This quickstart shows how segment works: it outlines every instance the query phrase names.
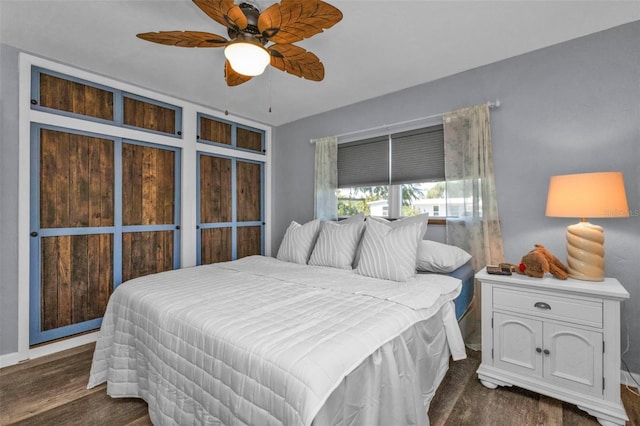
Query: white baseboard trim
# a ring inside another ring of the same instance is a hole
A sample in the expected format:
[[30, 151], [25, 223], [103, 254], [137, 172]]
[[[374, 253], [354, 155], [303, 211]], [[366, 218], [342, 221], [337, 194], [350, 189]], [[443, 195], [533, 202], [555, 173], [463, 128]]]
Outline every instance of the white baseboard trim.
[[26, 358], [19, 352], [16, 352], [0, 355], [0, 368], [8, 367], [30, 359], [33, 359], [70, 349], [86, 344], [95, 342], [97, 339], [98, 331], [86, 334], [80, 336], [67, 339], [30, 349]]
[[17, 364], [23, 360], [19, 352], [12, 352], [14, 353], [3, 354], [5, 355], [0, 355], [0, 368], [2, 368], [10, 366]]
[[92, 333], [84, 334], [80, 336], [63, 340], [34, 348], [29, 350], [29, 359], [37, 358], [59, 352], [86, 344], [94, 342], [97, 340], [98, 331]]
[[[620, 378], [621, 384], [625, 385], [625, 384], [631, 387], [638, 388], [638, 384], [634, 382], [640, 383], [640, 374], [631, 372], [627, 372], [626, 370], [621, 370], [621, 374]], [[635, 382], [632, 380], [635, 379]]]

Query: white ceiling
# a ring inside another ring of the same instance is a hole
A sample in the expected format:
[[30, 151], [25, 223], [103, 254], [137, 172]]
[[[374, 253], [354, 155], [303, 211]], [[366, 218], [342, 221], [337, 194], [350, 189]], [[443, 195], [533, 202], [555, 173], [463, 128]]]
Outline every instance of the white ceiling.
[[[640, 19], [640, 0], [574, 1], [570, 0], [542, 1], [459, 1], [356, 1], [328, 0], [344, 14], [343, 20], [327, 31], [297, 44], [315, 53], [325, 65], [325, 78], [321, 83], [304, 80], [269, 67], [264, 74], [240, 86], [227, 88], [223, 77], [224, 55], [222, 49], [188, 49], [154, 44], [135, 38], [136, 33], [164, 30], [197, 30], [211, 32], [226, 36], [226, 29], [209, 18], [189, 0], [0, 0], [0, 41], [37, 55], [102, 74], [123, 81], [268, 124], [279, 125], [339, 107], [399, 90], [564, 41]], [[275, 1], [249, 1], [263, 10]]]

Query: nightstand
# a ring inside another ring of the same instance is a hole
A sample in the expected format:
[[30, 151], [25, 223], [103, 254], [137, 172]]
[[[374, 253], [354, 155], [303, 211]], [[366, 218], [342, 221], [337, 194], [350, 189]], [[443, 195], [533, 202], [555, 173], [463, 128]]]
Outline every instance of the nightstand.
[[481, 383], [488, 388], [514, 385], [574, 404], [595, 417], [604, 425], [624, 425], [628, 419], [620, 398], [620, 303], [630, 295], [615, 278], [607, 278], [602, 282], [590, 282], [571, 279], [564, 281], [551, 278], [537, 279], [515, 274], [511, 276], [489, 275], [484, 269], [475, 275], [481, 284], [482, 348], [482, 362], [477, 372]]

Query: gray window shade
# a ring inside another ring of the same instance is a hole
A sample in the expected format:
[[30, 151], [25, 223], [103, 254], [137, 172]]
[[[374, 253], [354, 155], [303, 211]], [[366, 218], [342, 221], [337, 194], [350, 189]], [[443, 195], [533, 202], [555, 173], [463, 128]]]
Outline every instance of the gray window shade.
[[391, 184], [397, 184], [445, 180], [444, 159], [444, 138], [443, 125], [403, 132], [392, 135], [392, 149]]
[[[419, 129], [391, 134], [391, 154], [389, 151], [389, 136], [380, 136], [342, 144], [338, 144], [338, 188], [344, 188], [358, 186], [372, 186], [445, 180], [444, 161], [444, 133], [442, 124]], [[389, 159], [391, 155], [391, 171], [389, 167]]]
[[360, 186], [389, 185], [389, 158], [388, 135], [338, 145], [338, 187], [341, 188]]

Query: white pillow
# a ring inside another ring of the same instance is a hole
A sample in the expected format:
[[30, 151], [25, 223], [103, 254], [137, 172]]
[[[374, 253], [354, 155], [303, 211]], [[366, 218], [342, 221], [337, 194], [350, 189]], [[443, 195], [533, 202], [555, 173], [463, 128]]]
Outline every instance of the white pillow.
[[362, 216], [359, 222], [354, 220], [335, 222], [323, 222], [318, 238], [308, 263], [309, 265], [324, 266], [351, 270], [357, 248], [361, 238], [364, 227], [364, 219]]
[[448, 273], [453, 271], [466, 263], [471, 259], [471, 255], [462, 249], [457, 247], [429, 240], [421, 240], [418, 246], [416, 268], [419, 271], [423, 271], [441, 273]]
[[364, 217], [365, 219], [364, 213], [360, 212], [345, 219], [341, 220], [338, 221], [339, 224], [343, 224], [357, 222], [357, 223], [364, 222]]
[[[415, 224], [420, 224], [421, 228], [420, 233], [420, 239], [422, 239], [427, 230], [428, 222], [428, 212], [420, 215], [403, 217], [403, 218], [392, 221], [390, 221], [384, 218], [370, 216], [366, 218], [368, 222], [372, 221], [376, 221], [384, 224], [393, 228], [397, 227], [410, 225]], [[360, 260], [361, 247], [360, 246], [356, 252], [356, 255], [354, 261], [354, 267], [358, 267], [357, 266]]]
[[306, 264], [308, 260], [319, 232], [321, 221], [317, 219], [301, 225], [293, 220], [286, 231], [277, 255], [278, 260], [301, 264]]
[[422, 228], [420, 223], [411, 223], [393, 227], [376, 220], [367, 220], [364, 234], [361, 245], [360, 258], [356, 270], [357, 274], [383, 279], [398, 281], [405, 281], [415, 274], [416, 262], [416, 257], [418, 242], [422, 235]]
[[422, 238], [426, 232], [428, 224], [428, 217], [429, 213], [424, 213], [419, 215], [413, 216], [407, 216], [396, 220], [390, 221], [384, 218], [376, 217], [370, 217], [372, 220], [387, 224], [392, 227], [404, 226], [413, 224], [417, 223], [421, 225], [422, 229], [422, 233], [420, 238]]

